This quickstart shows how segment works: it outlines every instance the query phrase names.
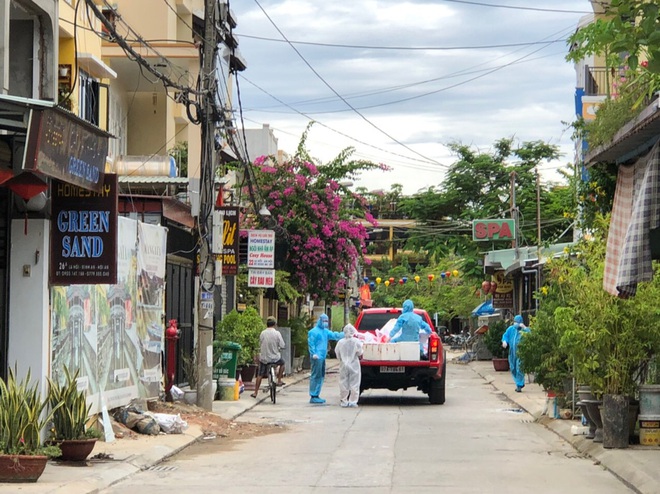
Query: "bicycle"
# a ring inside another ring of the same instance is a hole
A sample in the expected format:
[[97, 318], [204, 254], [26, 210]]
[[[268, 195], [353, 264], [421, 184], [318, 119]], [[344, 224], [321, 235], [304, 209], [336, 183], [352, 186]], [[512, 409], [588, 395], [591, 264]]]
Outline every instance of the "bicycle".
[[275, 364], [269, 363], [267, 366], [268, 386], [272, 403], [274, 404], [276, 403], [277, 383], [275, 371]]

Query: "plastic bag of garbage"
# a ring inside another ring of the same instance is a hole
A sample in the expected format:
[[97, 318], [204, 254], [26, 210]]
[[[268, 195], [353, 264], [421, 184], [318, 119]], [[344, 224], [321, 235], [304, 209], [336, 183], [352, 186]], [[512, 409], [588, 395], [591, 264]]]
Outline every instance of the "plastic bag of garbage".
[[150, 415], [154, 417], [163, 432], [169, 434], [180, 434], [188, 428], [188, 423], [181, 418], [179, 414], [150, 413]]
[[155, 418], [147, 414], [143, 414], [138, 422], [137, 421], [136, 427], [138, 431], [143, 434], [154, 435], [158, 435], [161, 430], [159, 425]]
[[185, 392], [173, 384], [170, 390], [170, 393], [173, 401], [179, 401], [183, 399], [184, 393]]

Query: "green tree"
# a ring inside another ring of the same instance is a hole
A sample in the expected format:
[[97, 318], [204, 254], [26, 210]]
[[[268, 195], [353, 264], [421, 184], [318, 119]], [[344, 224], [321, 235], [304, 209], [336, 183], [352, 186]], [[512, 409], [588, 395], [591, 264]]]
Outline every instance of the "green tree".
[[[659, 8], [656, 2], [645, 0], [611, 0], [606, 9], [605, 16], [578, 30], [567, 40], [571, 50], [566, 57], [567, 61], [578, 62], [592, 55], [604, 55], [608, 67], [615, 67], [627, 64], [632, 70], [637, 67], [641, 58], [647, 58], [649, 71], [653, 73], [660, 73], [660, 41]], [[621, 60], [620, 55], [625, 55], [625, 64]]]
[[[517, 208], [519, 212], [519, 245], [535, 245], [537, 241], [537, 201], [535, 168], [545, 161], [557, 159], [559, 155], [557, 147], [540, 141], [524, 142], [515, 148], [513, 139], [504, 138], [495, 142], [492, 151], [487, 152], [475, 150], [469, 146], [458, 143], [450, 145], [458, 159], [449, 169], [443, 182], [437, 187], [432, 187], [401, 201], [401, 208], [408, 217], [418, 220], [424, 227], [411, 232], [408, 247], [429, 252], [436, 260], [455, 252], [465, 259], [460, 269], [467, 275], [481, 276], [478, 268], [479, 260], [483, 258], [483, 245], [477, 245], [472, 240], [471, 228], [472, 220], [480, 219], [510, 217], [511, 191], [511, 181], [514, 177]], [[541, 220], [543, 224], [542, 239], [555, 239], [570, 225], [570, 219], [564, 216], [561, 206], [570, 207], [569, 193], [562, 188], [541, 184], [540, 189]]]

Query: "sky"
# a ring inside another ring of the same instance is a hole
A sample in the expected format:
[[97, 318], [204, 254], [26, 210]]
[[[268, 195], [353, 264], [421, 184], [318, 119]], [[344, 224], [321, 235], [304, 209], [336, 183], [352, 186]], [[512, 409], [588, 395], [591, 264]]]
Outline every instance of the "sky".
[[354, 158], [387, 164], [392, 170], [364, 172], [353, 185], [389, 191], [393, 183], [401, 184], [406, 195], [441, 183], [448, 166], [457, 161], [447, 144], [457, 141], [487, 153], [497, 139], [512, 137], [516, 143], [540, 140], [559, 146], [562, 158], [539, 166], [543, 183], [561, 181], [557, 170], [574, 160], [570, 129], [565, 123], [575, 121], [574, 98], [576, 76], [573, 64], [565, 61], [567, 46], [565, 39], [575, 30], [581, 17], [591, 12], [589, 0], [429, 0], [425, 1], [385, 0], [243, 0], [229, 4], [238, 22], [234, 32], [248, 69], [238, 74], [233, 100], [238, 127], [258, 128], [267, 123], [273, 130], [280, 150], [293, 154], [308, 123], [315, 120], [307, 141], [308, 151], [322, 163], [330, 161], [347, 147], [355, 148]]

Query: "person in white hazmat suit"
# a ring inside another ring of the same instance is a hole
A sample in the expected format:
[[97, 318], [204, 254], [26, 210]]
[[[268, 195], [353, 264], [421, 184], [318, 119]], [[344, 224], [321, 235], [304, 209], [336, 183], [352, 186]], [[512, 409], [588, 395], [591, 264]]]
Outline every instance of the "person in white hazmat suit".
[[340, 398], [342, 407], [357, 407], [360, 392], [361, 370], [359, 360], [363, 353], [363, 342], [356, 337], [357, 330], [353, 325], [349, 324], [343, 328], [344, 338], [338, 341], [335, 348], [335, 352], [337, 357], [340, 362], [339, 377]]

